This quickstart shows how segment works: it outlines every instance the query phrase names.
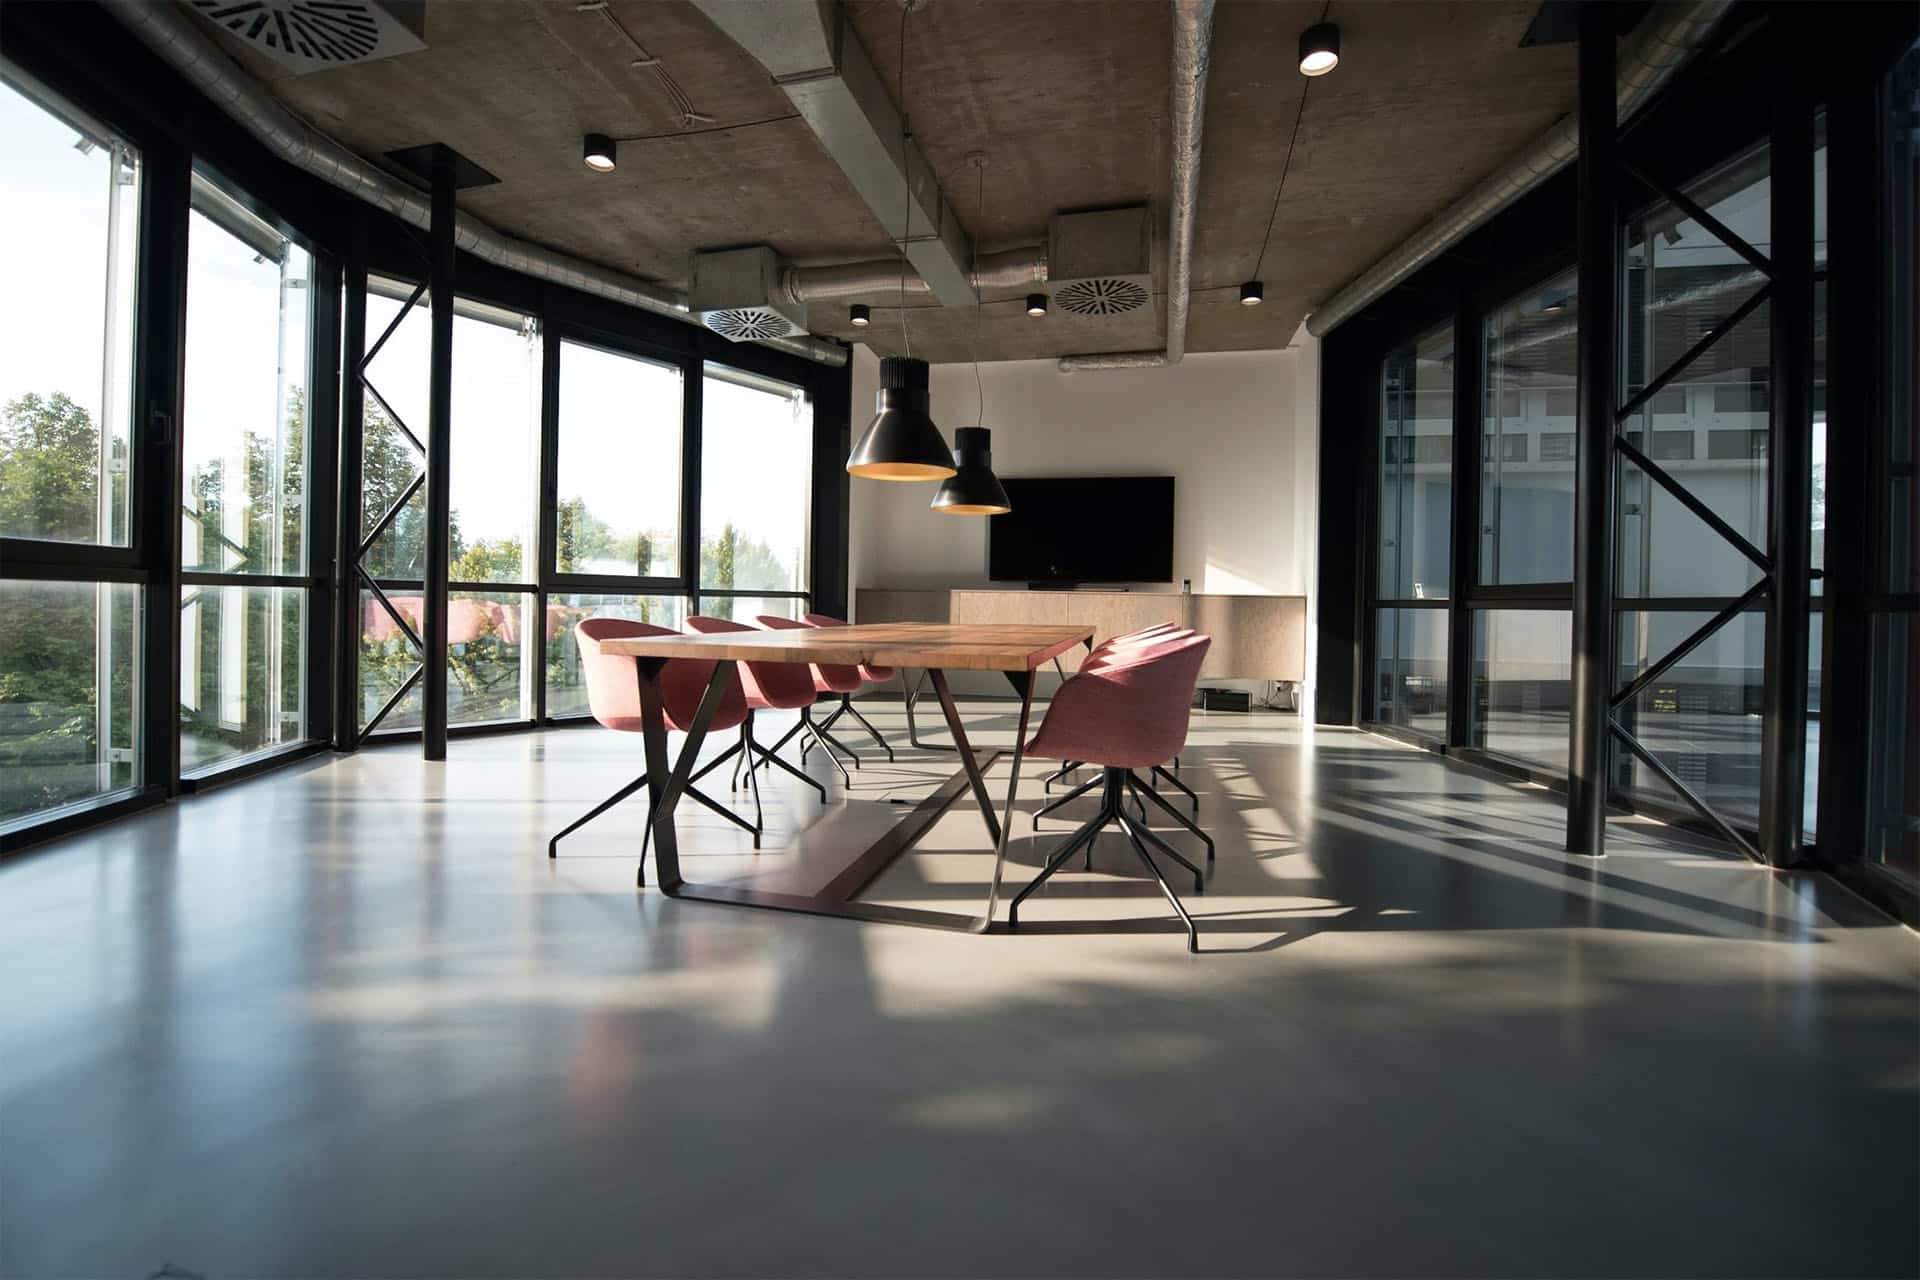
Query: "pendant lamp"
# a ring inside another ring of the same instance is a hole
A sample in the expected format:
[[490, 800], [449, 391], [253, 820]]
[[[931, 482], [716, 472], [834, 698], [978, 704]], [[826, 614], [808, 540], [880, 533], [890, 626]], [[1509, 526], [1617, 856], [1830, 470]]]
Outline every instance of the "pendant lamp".
[[957, 471], [941, 483], [931, 504], [932, 510], [951, 515], [997, 515], [1009, 512], [1012, 504], [991, 466], [991, 430], [980, 427], [961, 427], [956, 429], [953, 458]]
[[880, 362], [880, 386], [876, 396], [876, 413], [848, 460], [846, 468], [851, 475], [872, 479], [903, 481], [940, 480], [955, 474], [954, 455], [929, 414], [929, 366], [925, 361], [908, 357], [884, 357]]

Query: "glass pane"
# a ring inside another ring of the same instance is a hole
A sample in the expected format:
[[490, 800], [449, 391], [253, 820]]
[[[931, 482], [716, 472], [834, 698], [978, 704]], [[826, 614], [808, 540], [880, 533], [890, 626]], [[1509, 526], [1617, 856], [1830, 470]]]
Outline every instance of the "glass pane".
[[550, 719], [590, 715], [587, 693], [581, 674], [578, 647], [573, 637], [580, 620], [593, 617], [610, 617], [645, 622], [675, 630], [683, 630], [688, 610], [684, 597], [577, 594], [550, 596], [546, 616], [547, 650], [547, 713]]
[[813, 419], [811, 402], [801, 389], [765, 380], [746, 381], [723, 373], [705, 375], [703, 392], [700, 586], [735, 590], [802, 591], [807, 590]]
[[797, 620], [807, 611], [807, 602], [804, 598], [794, 597], [703, 596], [698, 599], [699, 611], [702, 615], [732, 620], [752, 626], [759, 615], [768, 615]]
[[0, 829], [10, 829], [65, 805], [93, 799], [137, 785], [141, 776], [137, 719], [140, 588], [134, 585], [0, 580]]
[[293, 588], [187, 585], [183, 589], [180, 617], [180, 747], [183, 774], [231, 764], [240, 757], [304, 738], [306, 590]]
[[1485, 326], [1485, 395], [1481, 484], [1480, 583], [1499, 584], [1571, 581], [1572, 571], [1577, 305], [1575, 273], [1570, 271], [1507, 303], [1488, 317]]
[[677, 576], [681, 572], [679, 546], [683, 398], [679, 369], [573, 342], [561, 343], [556, 532], [556, 571], [641, 576]]
[[448, 723], [465, 724], [526, 719], [532, 717], [534, 646], [522, 644], [533, 622], [537, 598], [531, 593], [483, 593], [453, 592], [449, 594]]
[[530, 316], [500, 323], [457, 313], [454, 324], [454, 382], [451, 465], [451, 582], [533, 582], [532, 556], [540, 463], [541, 341], [537, 324]]
[[1541, 610], [1486, 610], [1475, 614], [1474, 693], [1474, 744], [1480, 747], [1564, 772], [1568, 753], [1571, 622], [1570, 612]]
[[128, 536], [131, 388], [139, 194], [139, 153], [48, 97], [6, 78], [0, 83], [0, 273], [10, 305], [0, 308], [0, 535], [64, 542], [126, 545]]
[[[359, 659], [360, 704], [358, 727], [363, 730], [420, 663], [419, 651], [372, 592], [360, 592], [362, 626]], [[378, 725], [378, 731], [420, 728], [423, 719], [420, 683], [416, 682]], [[420, 634], [422, 597], [416, 592], [387, 592], [389, 601], [416, 635]]]
[[236, 573], [293, 574], [304, 573], [306, 402], [309, 361], [311, 255], [202, 176], [195, 174], [190, 220], [185, 405], [182, 439], [184, 474], [181, 564], [186, 569]]
[[1383, 371], [1382, 437], [1380, 443], [1381, 488], [1377, 595], [1383, 599], [1444, 598], [1448, 593], [1451, 530], [1453, 429], [1453, 330], [1450, 322], [1386, 358]]
[[[368, 390], [362, 415], [362, 539], [369, 536], [422, 472], [423, 459], [401, 424], [418, 435], [427, 429], [426, 382], [428, 367], [429, 319], [424, 302], [408, 309], [401, 323], [367, 367]], [[414, 492], [364, 555], [362, 564], [375, 578], [420, 579], [424, 574], [425, 507], [423, 490]], [[368, 341], [374, 343], [401, 311], [401, 301], [370, 288], [366, 300]]]
[[1377, 610], [1376, 687], [1376, 716], [1382, 722], [1396, 724], [1443, 740], [1446, 732], [1447, 679], [1447, 612], [1443, 609], [1382, 609]]
[[[1726, 624], [1617, 713], [1622, 723], [1668, 768], [1728, 821], [1740, 826], [1757, 823], [1761, 748], [1761, 706], [1765, 613], [1749, 610]], [[1652, 661], [1660, 660], [1711, 616], [1708, 612], [1621, 612], [1617, 629], [1618, 685], [1633, 679]], [[1626, 772], [1628, 790], [1674, 804], [1686, 804], [1660, 778], [1624, 749], [1616, 746], [1615, 759]]]

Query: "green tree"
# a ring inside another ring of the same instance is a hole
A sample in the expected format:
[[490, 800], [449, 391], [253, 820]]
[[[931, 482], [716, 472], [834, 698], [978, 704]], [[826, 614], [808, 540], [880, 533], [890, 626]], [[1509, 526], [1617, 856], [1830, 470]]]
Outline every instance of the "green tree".
[[70, 542], [98, 541], [98, 470], [99, 432], [86, 409], [59, 391], [47, 398], [29, 392], [0, 408], [0, 530], [9, 535]]

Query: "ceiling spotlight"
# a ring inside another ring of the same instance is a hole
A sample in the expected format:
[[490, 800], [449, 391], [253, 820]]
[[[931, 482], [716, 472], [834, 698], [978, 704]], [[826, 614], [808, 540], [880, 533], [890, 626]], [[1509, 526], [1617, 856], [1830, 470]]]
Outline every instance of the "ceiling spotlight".
[[1044, 317], [1048, 312], [1048, 296], [1043, 293], [1032, 293], [1026, 297], [1026, 314], [1031, 317]]
[[584, 136], [583, 149], [583, 163], [591, 170], [602, 173], [614, 171], [616, 165], [616, 148], [614, 140], [608, 135], [597, 133], [590, 133]]
[[868, 304], [856, 303], [849, 307], [849, 323], [855, 327], [864, 328], [868, 326], [871, 319], [870, 308]]
[[1256, 280], [1244, 282], [1240, 287], [1239, 298], [1240, 305], [1247, 307], [1259, 306], [1263, 300], [1263, 282]]
[[1550, 299], [1543, 300], [1541, 307], [1541, 313], [1547, 315], [1559, 315], [1566, 311], [1570, 298], [1564, 294]]
[[1326, 75], [1338, 66], [1340, 54], [1340, 33], [1337, 25], [1323, 22], [1308, 28], [1301, 36], [1299, 42], [1299, 70], [1304, 76], [1315, 77]]

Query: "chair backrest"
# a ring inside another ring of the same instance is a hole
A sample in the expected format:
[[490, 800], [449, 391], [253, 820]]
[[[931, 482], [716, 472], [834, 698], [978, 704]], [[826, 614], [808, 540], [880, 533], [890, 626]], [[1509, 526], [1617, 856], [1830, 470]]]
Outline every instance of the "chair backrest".
[[1079, 669], [1083, 671], [1097, 670], [1113, 661], [1116, 655], [1179, 634], [1193, 634], [1190, 630], [1173, 623], [1162, 623], [1110, 638], [1098, 646], [1082, 662]]
[[[598, 723], [622, 731], [639, 731], [641, 713], [636, 658], [603, 651], [603, 641], [643, 636], [675, 635], [680, 633], [656, 625], [620, 618], [590, 618], [580, 621], [575, 631], [591, 710]], [[670, 728], [682, 731], [692, 722], [715, 665], [712, 660], [670, 659], [660, 674], [664, 715]], [[746, 696], [737, 682], [723, 698], [709, 729], [733, 728], [745, 719], [747, 712]]]
[[[812, 671], [817, 691], [856, 692], [863, 684], [860, 667], [849, 664], [812, 664]], [[759, 615], [755, 620], [764, 628], [775, 630], [816, 630], [811, 624], [776, 615]]]
[[[746, 689], [749, 701], [772, 708], [789, 709], [811, 705], [816, 695], [811, 669], [805, 664], [770, 661], [753, 662], [743, 661], [739, 663], [741, 680]], [[694, 614], [686, 619], [689, 630], [710, 634], [752, 631], [756, 629], [732, 620]]]
[[[1099, 670], [1075, 675], [1060, 689], [1047, 715], [1065, 700], [1072, 714], [1086, 714], [1124, 723], [1121, 737], [1138, 758], [1159, 762], [1180, 753], [1186, 742], [1194, 689], [1212, 638], [1196, 632], [1183, 631], [1118, 651]], [[1068, 695], [1076, 684], [1083, 687]]]

